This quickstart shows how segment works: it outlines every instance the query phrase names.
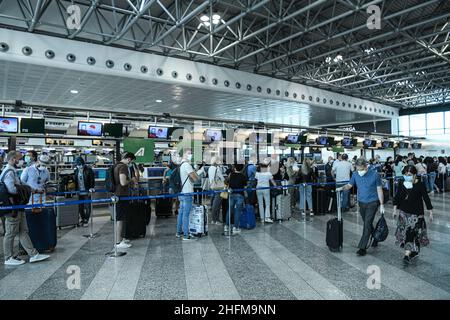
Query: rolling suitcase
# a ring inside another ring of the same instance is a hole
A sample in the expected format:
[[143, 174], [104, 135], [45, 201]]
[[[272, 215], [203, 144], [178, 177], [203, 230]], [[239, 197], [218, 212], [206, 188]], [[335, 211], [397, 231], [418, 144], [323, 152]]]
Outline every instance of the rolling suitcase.
[[158, 217], [167, 217], [172, 216], [172, 199], [174, 198], [157, 198], [156, 200], [155, 211], [155, 215]]
[[317, 188], [315, 191], [314, 188], [312, 192], [313, 208], [313, 212], [318, 215], [323, 215], [329, 212], [329, 207], [331, 210], [330, 203], [332, 203], [332, 198], [330, 195], [328, 190], [321, 188]]
[[126, 212], [125, 221], [125, 239], [131, 239], [142, 238], [146, 236], [147, 223], [148, 211], [147, 205], [145, 201], [133, 201], [129, 202], [130, 209]]
[[252, 229], [256, 227], [256, 219], [253, 205], [249, 204], [246, 204], [243, 209], [240, 218], [239, 227], [243, 229]]
[[208, 225], [207, 210], [206, 206], [202, 205], [193, 205], [190, 213], [189, 230], [190, 234], [197, 237], [200, 237], [208, 234]]
[[[79, 208], [77, 203], [76, 205], [56, 206], [56, 225], [60, 230], [62, 227], [73, 226], [79, 226]], [[75, 201], [74, 197], [60, 196], [55, 197], [55, 202], [66, 202]]]
[[341, 196], [340, 192], [337, 192], [337, 210], [338, 214], [337, 218], [332, 218], [327, 222], [326, 239], [326, 244], [332, 252], [338, 252], [342, 250], [343, 244], [343, 222], [341, 214]]
[[[282, 194], [276, 196], [275, 198], [275, 202], [274, 219], [279, 221], [286, 220], [290, 220], [291, 216], [291, 195], [289, 192], [287, 188], [283, 188]], [[282, 181], [282, 185], [285, 186], [287, 185], [287, 181]]]
[[39, 253], [52, 252], [56, 246], [57, 242], [56, 221], [56, 216], [55, 212], [53, 208], [43, 208], [41, 212], [32, 212], [32, 210], [25, 210], [27, 223], [29, 231], [29, 235], [33, 245]]

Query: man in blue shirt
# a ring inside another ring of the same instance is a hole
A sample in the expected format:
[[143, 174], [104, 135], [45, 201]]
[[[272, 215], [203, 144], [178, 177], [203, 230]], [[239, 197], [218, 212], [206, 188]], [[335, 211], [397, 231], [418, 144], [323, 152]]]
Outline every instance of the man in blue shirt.
[[[368, 169], [366, 158], [359, 158], [356, 162], [356, 171], [352, 176], [348, 184], [340, 188], [335, 189], [337, 192], [349, 190], [356, 185], [357, 189], [357, 194], [360, 210], [360, 214], [364, 222], [363, 234], [359, 243], [357, 254], [360, 256], [365, 256], [368, 242], [373, 231], [373, 222], [379, 206], [380, 208], [380, 213], [384, 214], [385, 210], [384, 205], [384, 200], [381, 179], [377, 171]], [[377, 246], [375, 240], [372, 244], [373, 248]]]

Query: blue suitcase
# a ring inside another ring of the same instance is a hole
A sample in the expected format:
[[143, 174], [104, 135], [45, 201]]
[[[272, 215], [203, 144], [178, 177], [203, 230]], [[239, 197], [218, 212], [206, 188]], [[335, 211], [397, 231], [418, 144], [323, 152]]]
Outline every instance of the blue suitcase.
[[26, 210], [26, 218], [29, 231], [29, 235], [32, 242], [34, 246], [38, 251], [39, 253], [48, 252], [52, 252], [56, 246], [57, 242], [57, 237], [56, 216], [55, 212], [53, 208], [43, 208], [42, 212], [38, 213], [34, 213], [30, 210]]
[[256, 227], [256, 219], [253, 205], [247, 204], [243, 209], [241, 214], [239, 226], [244, 229], [252, 229]]

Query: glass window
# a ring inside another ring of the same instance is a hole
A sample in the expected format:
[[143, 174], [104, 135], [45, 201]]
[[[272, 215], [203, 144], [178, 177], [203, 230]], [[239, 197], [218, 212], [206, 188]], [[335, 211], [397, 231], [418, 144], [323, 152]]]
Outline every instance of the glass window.
[[427, 131], [427, 135], [443, 135], [444, 133], [444, 129], [428, 129]]
[[425, 114], [418, 114], [416, 115], [411, 115], [410, 118], [410, 131], [414, 130], [417, 131], [426, 130], [426, 125]]
[[[409, 135], [409, 116], [403, 116], [399, 117], [399, 125], [398, 130], [400, 134], [405, 135]], [[406, 134], [402, 134], [401, 132], [406, 132]]]
[[422, 137], [426, 135], [426, 130], [412, 130], [414, 131], [410, 131], [410, 136], [416, 136], [416, 137], [420, 136]]
[[440, 129], [444, 128], [444, 113], [442, 112], [437, 112], [435, 113], [431, 113], [427, 114], [427, 129], [429, 130]]

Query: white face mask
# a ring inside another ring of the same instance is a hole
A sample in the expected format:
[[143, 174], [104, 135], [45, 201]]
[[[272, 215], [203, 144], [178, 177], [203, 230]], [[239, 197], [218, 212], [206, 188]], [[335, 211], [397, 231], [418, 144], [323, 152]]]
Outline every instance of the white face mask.
[[402, 184], [404, 185], [406, 189], [412, 189], [413, 187], [413, 183], [411, 182], [406, 182], [406, 181]]
[[41, 164], [40, 164], [38, 168], [42, 170], [45, 170], [47, 167], [47, 165]]
[[365, 175], [367, 172], [366, 170], [358, 170], [358, 173], [361, 177]]
[[24, 162], [24, 160], [19, 160], [17, 164], [17, 168], [18, 166], [19, 168], [23, 166]]
[[190, 161], [191, 161], [193, 156], [194, 155], [190, 154], [188, 155], [187, 156], [187, 160]]

